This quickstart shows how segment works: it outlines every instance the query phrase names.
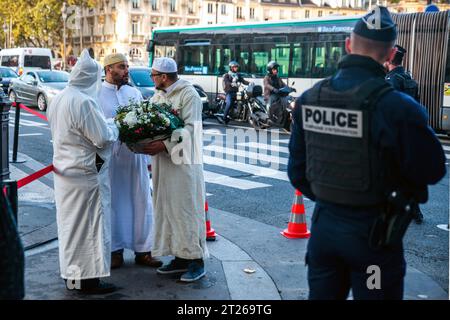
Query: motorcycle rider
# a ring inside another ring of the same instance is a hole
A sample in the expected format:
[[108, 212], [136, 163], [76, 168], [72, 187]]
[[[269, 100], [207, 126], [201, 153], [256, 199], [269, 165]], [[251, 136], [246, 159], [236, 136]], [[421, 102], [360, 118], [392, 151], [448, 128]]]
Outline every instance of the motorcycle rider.
[[286, 101], [278, 94], [280, 89], [287, 87], [283, 81], [278, 75], [278, 70], [280, 66], [276, 61], [270, 61], [267, 65], [267, 74], [264, 79], [264, 98], [267, 104], [268, 108], [269, 120], [269, 124], [285, 128], [283, 129], [288, 130], [287, 125], [286, 117], [288, 117], [286, 110]]
[[249, 86], [250, 82], [246, 81], [238, 71], [239, 65], [236, 61], [232, 61], [228, 64], [230, 69], [228, 73], [224, 74], [223, 79], [223, 87], [226, 94], [226, 105], [223, 116], [223, 121], [226, 125], [232, 119], [228, 115], [231, 108], [235, 104], [236, 100], [236, 96], [239, 88], [239, 83], [245, 84]]
[[277, 94], [280, 89], [286, 86], [286, 85], [278, 75], [278, 70], [280, 66], [276, 61], [270, 61], [267, 65], [266, 70], [267, 68], [267, 73], [264, 79], [264, 98], [266, 102], [269, 106], [279, 98]]

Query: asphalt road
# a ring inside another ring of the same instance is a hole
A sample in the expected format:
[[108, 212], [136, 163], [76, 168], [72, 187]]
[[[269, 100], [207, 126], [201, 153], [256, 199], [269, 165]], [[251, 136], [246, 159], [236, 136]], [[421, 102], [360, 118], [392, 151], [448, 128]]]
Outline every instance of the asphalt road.
[[[294, 193], [294, 189], [287, 180], [286, 169], [288, 155], [287, 146], [289, 135], [275, 130], [265, 131], [255, 136], [256, 132], [247, 126], [235, 123], [226, 128], [220, 125], [214, 119], [206, 119], [204, 126], [204, 152], [206, 188], [209, 206], [226, 211], [283, 229], [287, 227]], [[421, 206], [426, 220], [422, 225], [411, 224], [404, 241], [405, 255], [408, 264], [428, 275], [448, 292], [449, 254], [449, 232], [436, 226], [449, 224], [449, 178], [448, 174], [443, 180], [429, 189], [430, 199], [427, 204]], [[51, 132], [47, 124], [35, 116], [22, 111], [19, 145], [19, 152], [26, 154], [45, 166], [52, 162]], [[12, 148], [14, 111], [10, 113], [10, 149]], [[306, 200], [308, 226], [314, 203]], [[446, 153], [450, 158], [450, 140], [442, 139]], [[224, 145], [227, 140], [224, 134], [228, 134], [228, 143]]]

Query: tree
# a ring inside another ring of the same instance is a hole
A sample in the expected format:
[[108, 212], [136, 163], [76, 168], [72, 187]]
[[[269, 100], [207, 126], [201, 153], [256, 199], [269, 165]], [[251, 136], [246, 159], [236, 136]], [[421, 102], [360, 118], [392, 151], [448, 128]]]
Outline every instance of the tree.
[[[63, 1], [59, 0], [0, 0], [0, 19], [9, 22], [12, 18], [12, 34], [15, 46], [48, 47], [55, 49], [60, 52], [62, 51], [63, 33], [63, 24], [61, 12]], [[67, 6], [74, 5], [82, 7], [94, 7], [99, 0], [66, 0]], [[67, 30], [69, 36], [71, 31]]]

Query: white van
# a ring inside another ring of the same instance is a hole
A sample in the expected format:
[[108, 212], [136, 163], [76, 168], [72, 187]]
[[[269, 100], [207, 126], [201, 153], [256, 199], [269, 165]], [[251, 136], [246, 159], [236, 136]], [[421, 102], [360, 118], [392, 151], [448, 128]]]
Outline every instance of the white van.
[[11, 68], [20, 76], [25, 72], [37, 69], [43, 69], [52, 70], [52, 64], [53, 56], [51, 50], [47, 48], [13, 48], [9, 49], [4, 49], [0, 51], [0, 65]]

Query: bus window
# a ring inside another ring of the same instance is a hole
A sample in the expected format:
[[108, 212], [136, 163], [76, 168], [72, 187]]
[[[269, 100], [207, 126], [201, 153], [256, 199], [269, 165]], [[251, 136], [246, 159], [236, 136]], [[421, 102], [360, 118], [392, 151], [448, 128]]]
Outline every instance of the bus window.
[[271, 50], [271, 60], [277, 61], [277, 62], [280, 66], [279, 71], [278, 69], [279, 75], [279, 76], [283, 77], [287, 77], [288, 75], [289, 61], [289, 57], [290, 49], [289, 45], [277, 45], [277, 47], [272, 49]]
[[314, 46], [311, 77], [314, 78], [323, 78], [325, 73], [324, 71], [325, 69], [325, 43], [321, 42], [315, 42]]
[[252, 68], [250, 64], [250, 55], [251, 49], [249, 45], [236, 45], [235, 48], [235, 54], [236, 60], [239, 64], [240, 66], [239, 71], [245, 75], [243, 76], [247, 76], [244, 74], [251, 74], [252, 72], [251, 70]]
[[1, 65], [3, 66], [10, 67], [18, 67], [19, 61], [19, 56], [17, 55], [13, 56], [3, 56], [1, 61]]
[[263, 51], [253, 51], [252, 54], [252, 60], [254, 61], [256, 70], [255, 70], [254, 74], [258, 75], [263, 76], [267, 73], [266, 68], [269, 61], [269, 52]]
[[313, 48], [309, 42], [299, 43], [293, 45], [292, 65], [291, 70], [291, 76], [294, 77], [308, 78], [311, 76], [312, 62], [312, 56]]
[[340, 59], [344, 54], [345, 50], [344, 49], [344, 45], [343, 43], [335, 42], [329, 42], [326, 46], [326, 51], [325, 72], [325, 77], [328, 76], [332, 75], [337, 71], [338, 63]]
[[155, 54], [154, 58], [163, 57], [168, 57], [172, 58], [176, 60], [176, 50], [175, 46], [168, 46], [158, 45], [156, 46], [155, 47]]
[[216, 47], [215, 52], [214, 73], [217, 74], [222, 75], [227, 72], [229, 71], [228, 65], [231, 60], [231, 50], [228, 46], [225, 46], [221, 47]]
[[196, 74], [205, 75], [211, 73], [211, 51], [209, 50], [209, 46], [203, 46], [188, 45], [184, 46], [180, 46], [179, 49], [179, 62], [178, 60], [179, 68], [183, 74]]

